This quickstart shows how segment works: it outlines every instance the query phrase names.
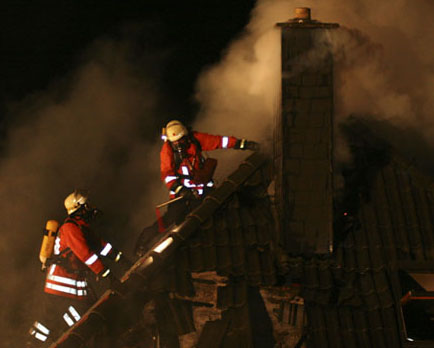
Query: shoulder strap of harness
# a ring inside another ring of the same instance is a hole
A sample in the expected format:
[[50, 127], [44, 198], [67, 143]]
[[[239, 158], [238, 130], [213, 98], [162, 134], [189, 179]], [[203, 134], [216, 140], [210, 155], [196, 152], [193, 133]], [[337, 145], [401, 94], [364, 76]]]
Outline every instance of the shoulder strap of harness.
[[[68, 247], [67, 247], [59, 253], [56, 257], [60, 257], [65, 256], [71, 252], [72, 252], [70, 248]], [[81, 228], [81, 227], [75, 220], [70, 217], [69, 217], [63, 222], [66, 223], [71, 223]]]
[[68, 219], [65, 219], [64, 223], [71, 223], [79, 227], [81, 226], [75, 221], [75, 220], [70, 217], [66, 218]]
[[[188, 129], [189, 132], [187, 136], [188, 136], [188, 140], [196, 146], [198, 154], [202, 152], [202, 148], [200, 143], [198, 139], [194, 136], [192, 131], [190, 130], [192, 129]], [[183, 159], [181, 154], [177, 151], [176, 151], [172, 145], [171, 146], [173, 151], [175, 163], [175, 170], [176, 172], [179, 168], [180, 164], [181, 164]]]

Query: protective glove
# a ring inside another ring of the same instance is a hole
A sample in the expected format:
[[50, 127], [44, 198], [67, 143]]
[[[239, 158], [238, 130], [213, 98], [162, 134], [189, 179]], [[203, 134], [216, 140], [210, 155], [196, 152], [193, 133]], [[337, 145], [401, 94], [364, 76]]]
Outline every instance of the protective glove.
[[195, 194], [192, 190], [185, 187], [184, 187], [177, 193], [178, 197], [184, 197], [182, 198], [186, 201], [190, 200], [195, 199], [197, 198]]
[[122, 295], [125, 292], [123, 284], [119, 279], [112, 274], [109, 276], [110, 284], [110, 289]]
[[258, 143], [253, 141], [249, 141], [245, 139], [238, 139], [236, 143], [234, 148], [237, 149], [244, 150], [259, 151], [260, 147]]
[[113, 274], [110, 269], [106, 268], [100, 275], [100, 279], [104, 280], [109, 282], [109, 288], [112, 290], [121, 294], [123, 293], [123, 288], [122, 284], [118, 278]]
[[183, 197], [186, 201], [193, 198], [198, 198], [195, 191], [187, 188], [185, 186], [178, 182], [176, 182], [172, 185], [171, 190], [171, 191], [175, 192], [176, 197]]
[[253, 151], [259, 151], [260, 149], [260, 144], [256, 142], [252, 141], [246, 141], [245, 148], [245, 149]]
[[121, 253], [120, 253], [121, 255], [117, 261], [115, 259], [115, 263], [116, 262], [123, 266], [127, 268], [130, 268], [133, 264], [133, 262], [126, 257]]

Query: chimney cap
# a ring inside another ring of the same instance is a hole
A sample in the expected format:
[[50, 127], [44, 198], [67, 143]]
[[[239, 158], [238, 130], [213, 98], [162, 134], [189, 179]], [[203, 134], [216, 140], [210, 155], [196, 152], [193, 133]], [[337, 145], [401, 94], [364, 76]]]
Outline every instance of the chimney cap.
[[338, 28], [340, 24], [334, 23], [323, 23], [318, 21], [311, 18], [311, 9], [308, 7], [296, 7], [294, 10], [295, 18], [290, 19], [286, 22], [281, 23], [277, 23], [277, 26], [283, 27], [294, 28], [304, 28], [311, 29], [320, 28], [327, 29]]
[[307, 7], [298, 7], [294, 9], [295, 17], [294, 19], [305, 20], [311, 21], [311, 9]]

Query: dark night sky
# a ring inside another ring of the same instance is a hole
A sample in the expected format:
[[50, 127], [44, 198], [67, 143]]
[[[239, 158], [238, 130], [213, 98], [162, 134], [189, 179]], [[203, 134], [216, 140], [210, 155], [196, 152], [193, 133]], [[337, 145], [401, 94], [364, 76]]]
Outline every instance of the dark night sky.
[[88, 45], [100, 37], [116, 37], [124, 26], [132, 23], [144, 25], [140, 39], [145, 49], [153, 51], [158, 50], [170, 51], [160, 68], [159, 82], [163, 95], [170, 95], [169, 112], [193, 113], [196, 108], [191, 98], [198, 73], [205, 66], [218, 60], [222, 51], [227, 45], [243, 28], [248, 20], [250, 11], [254, 5], [254, 0], [185, 2], [149, 1], [62, 1], [58, 2], [10, 0], [2, 2], [0, 14], [1, 32], [1, 53], [3, 62], [0, 66], [1, 85], [0, 90], [1, 113], [3, 120], [8, 101], [16, 101], [33, 92], [42, 90], [55, 80], [65, 75], [78, 65], [80, 56]]
[[[11, 242], [16, 233], [5, 234], [0, 242], [1, 250], [6, 244], [17, 245], [17, 250], [2, 254], [8, 262], [2, 262], [1, 273], [20, 271], [20, 276], [31, 269], [29, 278], [22, 276], [14, 278], [14, 284], [0, 290], [0, 298], [10, 298], [9, 292], [15, 296], [3, 313], [14, 313], [14, 319], [0, 326], [0, 336], [13, 337], [17, 332], [25, 334], [29, 320], [34, 320], [34, 314], [25, 312], [23, 308], [31, 312], [33, 307], [26, 307], [31, 301], [27, 294], [18, 294], [22, 284], [31, 278], [39, 297], [42, 277], [34, 272], [39, 265], [34, 240], [39, 240], [40, 226], [34, 226], [31, 222], [34, 216], [39, 220], [46, 218], [45, 207], [60, 207], [57, 201], [48, 201], [45, 194], [58, 193], [50, 181], [49, 190], [44, 190], [43, 204], [37, 203], [37, 210], [22, 208], [19, 191], [25, 191], [24, 196], [40, 197], [35, 191], [39, 190], [39, 177], [45, 183], [46, 178], [40, 161], [49, 160], [51, 153], [56, 158], [57, 148], [44, 145], [52, 137], [38, 137], [30, 121], [26, 127], [34, 144], [28, 147], [20, 145], [28, 139], [19, 135], [10, 138], [16, 139], [20, 152], [28, 161], [18, 155], [14, 157], [9, 137], [13, 122], [27, 122], [29, 117], [38, 118], [27, 109], [22, 121], [18, 119], [23, 115], [8, 111], [14, 105], [27, 104], [21, 101], [34, 94], [38, 96], [50, 95], [59, 86], [68, 86], [68, 81], [84, 63], [88, 49], [99, 39], [106, 38], [122, 41], [126, 36], [135, 43], [133, 53], [138, 56], [134, 63], [141, 62], [141, 57], [154, 56], [163, 58], [147, 67], [154, 73], [151, 77], [156, 80], [157, 95], [165, 98], [163, 105], [157, 105], [158, 111], [166, 112], [168, 118], [177, 115], [194, 116], [197, 106], [193, 100], [195, 83], [200, 72], [208, 65], [218, 62], [229, 42], [240, 34], [247, 23], [254, 4], [253, 0], [185, 2], [107, 0], [103, 1], [67, 1], [49, 2], [44, 1], [2, 0], [0, 4], [0, 49], [1, 53], [0, 76], [0, 154], [3, 168], [11, 164], [13, 174], [7, 175], [9, 179], [19, 177], [31, 178], [28, 186], [20, 184], [13, 191], [18, 203], [8, 203], [17, 210], [29, 238], [20, 238], [19, 243]], [[96, 142], [105, 143], [110, 134], [117, 135], [117, 129], [111, 133], [113, 125], [107, 121], [108, 136], [102, 131], [88, 132], [96, 135]], [[126, 177], [135, 177], [146, 165], [141, 157], [134, 168], [128, 166]], [[63, 131], [57, 127], [53, 138], [62, 140], [61, 144], [66, 143], [72, 128], [66, 127]], [[137, 188], [146, 181], [126, 180], [128, 188], [140, 195], [148, 192]], [[52, 169], [57, 174], [57, 165], [76, 167], [69, 162], [63, 160], [63, 153]], [[89, 155], [97, 146], [86, 146], [85, 151], [75, 151], [72, 145], [72, 153]], [[86, 123], [87, 113], [78, 120], [95, 127], [102, 126], [97, 122]], [[108, 193], [107, 206], [116, 195], [116, 188]], [[2, 190], [8, 190], [11, 186], [3, 181]], [[124, 223], [124, 217], [118, 213], [119, 223]], [[125, 216], [133, 214], [125, 207]], [[41, 152], [33, 153], [35, 147], [41, 148]], [[114, 176], [118, 178], [119, 170], [114, 170]], [[92, 165], [99, 167], [97, 161], [92, 160]], [[105, 170], [102, 177], [109, 178]], [[125, 144], [134, 148], [126, 139]], [[123, 147], [123, 139], [117, 149]], [[58, 181], [63, 182], [63, 173]], [[127, 196], [122, 188], [122, 197]], [[93, 172], [88, 166], [85, 171]], [[109, 158], [112, 153], [107, 151]], [[77, 105], [81, 102], [74, 100]]]

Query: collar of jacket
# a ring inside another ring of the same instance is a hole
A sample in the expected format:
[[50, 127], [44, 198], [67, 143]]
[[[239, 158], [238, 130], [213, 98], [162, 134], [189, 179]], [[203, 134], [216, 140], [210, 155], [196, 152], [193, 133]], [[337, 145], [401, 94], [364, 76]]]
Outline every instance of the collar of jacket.
[[84, 220], [81, 216], [70, 216], [65, 219], [64, 223], [71, 222], [76, 224], [80, 226], [81, 227], [87, 227], [87, 229], [90, 225], [89, 223]]

